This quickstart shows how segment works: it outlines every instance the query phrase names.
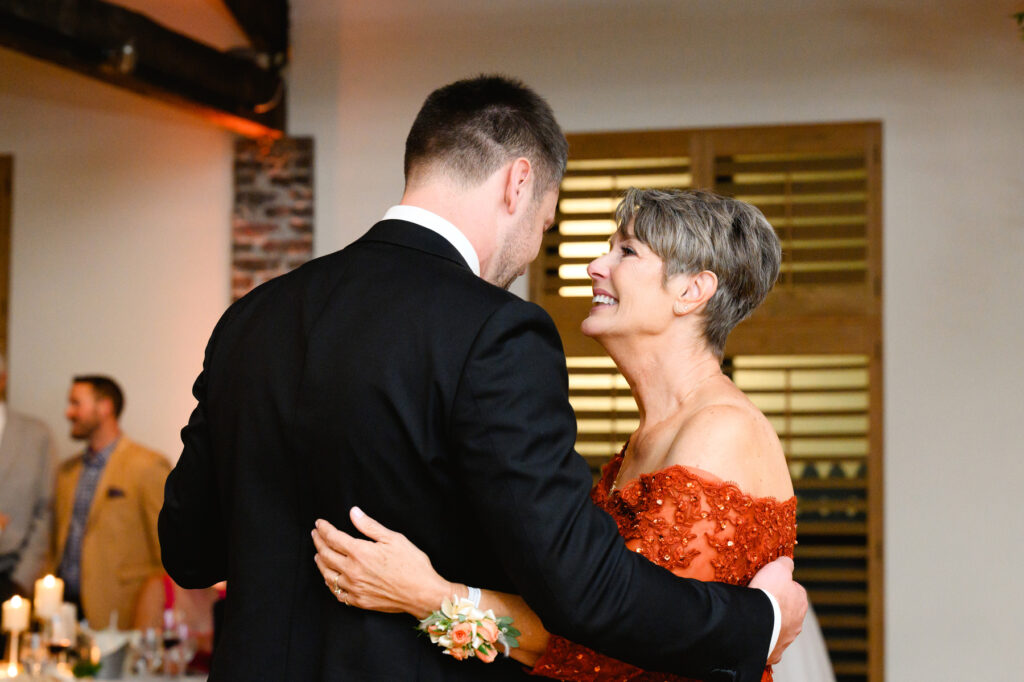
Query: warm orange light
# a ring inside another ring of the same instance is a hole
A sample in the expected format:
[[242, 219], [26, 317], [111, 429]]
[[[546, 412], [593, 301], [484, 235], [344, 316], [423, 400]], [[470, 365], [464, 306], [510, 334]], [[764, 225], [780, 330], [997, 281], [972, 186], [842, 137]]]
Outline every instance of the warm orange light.
[[283, 132], [244, 118], [211, 109], [202, 109], [202, 116], [209, 121], [217, 125], [249, 138], [260, 138], [269, 137], [275, 139], [282, 138]]

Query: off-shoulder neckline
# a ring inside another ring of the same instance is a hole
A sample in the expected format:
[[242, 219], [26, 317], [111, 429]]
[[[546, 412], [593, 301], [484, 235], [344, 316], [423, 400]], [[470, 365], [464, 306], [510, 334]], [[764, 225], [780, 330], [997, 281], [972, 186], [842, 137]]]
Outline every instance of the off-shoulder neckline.
[[608, 496], [621, 496], [623, 492], [634, 486], [640, 485], [642, 480], [663, 476], [674, 470], [679, 470], [703, 484], [719, 488], [732, 487], [739, 491], [742, 495], [754, 501], [763, 502], [769, 502], [779, 505], [787, 505], [797, 500], [796, 494], [785, 500], [781, 500], [774, 496], [757, 496], [750, 493], [733, 481], [726, 480], [708, 471], [693, 466], [681, 464], [673, 464], [652, 472], [645, 472], [620, 487], [615, 487], [615, 479], [621, 467], [628, 441], [612, 461], [614, 466], [607, 492]]

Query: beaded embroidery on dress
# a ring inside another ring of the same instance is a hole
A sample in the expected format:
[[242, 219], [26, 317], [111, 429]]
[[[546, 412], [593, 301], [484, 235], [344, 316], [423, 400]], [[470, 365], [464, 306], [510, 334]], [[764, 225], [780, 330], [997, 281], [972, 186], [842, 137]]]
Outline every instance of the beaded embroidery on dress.
[[[619, 490], [611, 489], [626, 451], [622, 451], [602, 469], [602, 477], [591, 493], [592, 501], [613, 516], [628, 547], [679, 576], [742, 585], [747, 585], [759, 569], [780, 556], [792, 557], [796, 539], [796, 497], [783, 501], [768, 497], [757, 498], [743, 492], [739, 487], [700, 470], [676, 465], [640, 477]], [[684, 682], [687, 678], [661, 673], [648, 672], [553, 635], [548, 647], [532, 670], [533, 674], [574, 682], [608, 682], [621, 679], [633, 682]], [[771, 668], [767, 666], [761, 682], [772, 681]]]

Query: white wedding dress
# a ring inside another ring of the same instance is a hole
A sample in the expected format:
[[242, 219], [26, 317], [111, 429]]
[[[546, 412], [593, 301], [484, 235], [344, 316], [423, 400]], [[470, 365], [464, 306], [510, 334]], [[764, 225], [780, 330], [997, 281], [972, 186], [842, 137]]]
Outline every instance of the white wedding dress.
[[819, 624], [812, 608], [808, 608], [801, 633], [784, 653], [782, 661], [773, 666], [774, 682], [835, 682], [835, 677]]

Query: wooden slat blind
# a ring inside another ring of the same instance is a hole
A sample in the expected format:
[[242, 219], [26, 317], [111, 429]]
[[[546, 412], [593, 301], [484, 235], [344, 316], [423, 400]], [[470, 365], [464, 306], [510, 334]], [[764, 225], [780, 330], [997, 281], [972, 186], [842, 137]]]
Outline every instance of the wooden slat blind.
[[570, 162], [561, 192], [555, 228], [546, 234], [540, 255], [531, 270], [530, 297], [551, 312], [562, 336], [570, 375], [570, 398], [578, 418], [577, 448], [596, 473], [638, 425], [638, 413], [627, 384], [598, 344], [579, 333], [579, 325], [588, 313], [592, 291], [585, 264], [607, 250], [607, 239], [614, 230], [613, 213], [627, 187], [707, 188], [748, 201], [761, 209], [780, 235], [784, 258], [779, 283], [753, 317], [733, 330], [726, 352], [726, 369], [775, 426], [785, 449], [798, 497], [797, 577], [807, 586], [823, 629], [839, 682], [881, 682], [883, 673], [882, 510], [882, 443], [880, 126], [874, 123], [570, 134]]
[[784, 252], [779, 284], [783, 287], [810, 284], [865, 283], [867, 276], [867, 175], [863, 153], [811, 154], [778, 153], [774, 154], [744, 154], [714, 157], [715, 191], [738, 198], [758, 206], [778, 232]]
[[867, 671], [869, 554], [867, 548], [870, 433], [870, 358], [866, 355], [831, 355], [793, 356], [734, 356], [725, 363], [734, 381], [766, 415], [777, 431], [786, 454], [798, 499], [797, 579], [807, 588], [826, 636], [830, 655], [844, 679], [864, 679], [864, 675], [852, 671]]

